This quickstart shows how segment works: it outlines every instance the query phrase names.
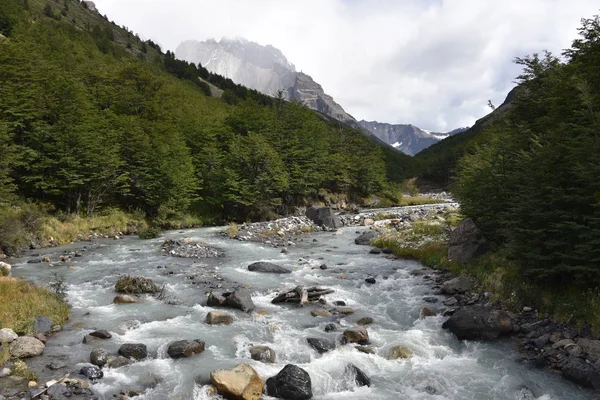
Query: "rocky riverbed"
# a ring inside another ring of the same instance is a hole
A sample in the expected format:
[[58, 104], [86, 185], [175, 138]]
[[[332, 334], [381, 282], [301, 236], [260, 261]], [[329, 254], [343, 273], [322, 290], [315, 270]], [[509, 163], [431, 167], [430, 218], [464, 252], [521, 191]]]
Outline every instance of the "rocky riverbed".
[[[147, 399], [210, 399], [219, 393], [255, 398], [384, 399], [442, 398], [447, 399], [593, 399], [594, 393], [557, 378], [554, 374], [519, 363], [513, 351], [518, 336], [531, 334], [527, 327], [544, 325], [530, 319], [533, 309], [514, 316], [500, 309], [470, 281], [428, 269], [414, 261], [400, 260], [385, 251], [377, 253], [354, 242], [364, 233], [383, 229], [384, 216], [391, 216], [394, 225], [413, 223], [423, 217], [443, 219], [446, 205], [379, 211], [367, 216], [339, 216], [341, 227], [336, 230], [302, 218], [288, 226], [301, 228], [281, 228], [282, 222], [266, 227], [282, 240], [231, 240], [215, 228], [165, 233], [161, 239], [148, 240], [130, 239], [100, 241], [100, 245], [67, 262], [54, 261], [67, 252], [81, 252], [81, 243], [12, 261], [11, 274], [46, 283], [53, 272], [63, 273], [67, 281], [67, 295], [73, 307], [71, 320], [61, 333], [49, 336], [42, 355], [25, 360], [39, 377], [37, 391], [47, 383], [69, 375], [55, 391], [90, 389], [94, 394], [69, 392], [70, 398], [136, 397]], [[575, 346], [552, 332], [543, 346], [559, 343], [554, 350], [565, 351]], [[115, 285], [122, 278], [124, 283], [139, 283], [146, 294], [125, 285], [118, 286], [125, 293], [116, 293]], [[570, 338], [586, 355], [590, 346], [579, 336]], [[113, 299], [118, 295], [134, 297], [135, 302], [116, 304]], [[463, 332], [478, 332], [473, 341], [456, 339]], [[526, 340], [538, 339], [537, 332], [522, 342], [524, 347], [533, 345]], [[45, 393], [50, 398], [69, 397], [62, 393]], [[461, 321], [480, 321], [474, 326], [463, 326]], [[43, 258], [51, 262], [27, 263], [32, 259]], [[238, 231], [251, 231], [260, 224]], [[318, 228], [308, 233], [311, 223]]]

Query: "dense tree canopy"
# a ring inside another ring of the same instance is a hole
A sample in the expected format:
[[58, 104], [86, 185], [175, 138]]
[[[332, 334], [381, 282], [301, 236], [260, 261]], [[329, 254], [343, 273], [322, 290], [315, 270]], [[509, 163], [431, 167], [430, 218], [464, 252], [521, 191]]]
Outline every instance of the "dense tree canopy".
[[[381, 149], [358, 132], [340, 124], [328, 121], [305, 107], [266, 96], [208, 72], [204, 68], [175, 59], [172, 53], [161, 54], [158, 46], [151, 41], [141, 42], [126, 29], [117, 27], [74, 0], [62, 2], [30, 0], [27, 8], [22, 0], [4, 0], [0, 6], [0, 31], [9, 38], [0, 40], [0, 196], [3, 201], [17, 197], [47, 204], [65, 212], [90, 215], [106, 207], [141, 210], [152, 218], [187, 212], [201, 213], [216, 220], [241, 220], [270, 216], [317, 198], [321, 190], [355, 196], [365, 196], [383, 189], [393, 159], [384, 155]], [[225, 91], [222, 99], [211, 97], [209, 83]]]
[[557, 284], [573, 283], [586, 286], [600, 285], [600, 28], [599, 17], [583, 21], [580, 38], [565, 52], [566, 60], [562, 62], [551, 54], [516, 59], [525, 68], [519, 79], [521, 93], [505, 119], [486, 131], [476, 149], [460, 160], [455, 191], [462, 204], [464, 213], [474, 218], [492, 238], [505, 245], [518, 264], [524, 276], [536, 281]]

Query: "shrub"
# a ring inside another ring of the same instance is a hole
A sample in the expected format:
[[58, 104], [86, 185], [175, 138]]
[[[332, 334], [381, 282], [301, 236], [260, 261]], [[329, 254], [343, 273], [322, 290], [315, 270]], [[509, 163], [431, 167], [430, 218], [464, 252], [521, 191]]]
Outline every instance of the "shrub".
[[158, 237], [161, 231], [158, 227], [152, 226], [146, 228], [139, 231], [138, 235], [140, 239], [153, 239]]
[[53, 324], [60, 325], [69, 317], [69, 308], [68, 304], [47, 289], [41, 288], [21, 279], [14, 278], [0, 277], [0, 319], [3, 327], [11, 328], [20, 335], [31, 333], [35, 316], [43, 315], [52, 319]]
[[120, 293], [134, 294], [155, 293], [159, 292], [160, 288], [149, 278], [138, 277], [134, 277], [127, 275], [120, 278], [117, 282], [115, 286], [116, 291]]

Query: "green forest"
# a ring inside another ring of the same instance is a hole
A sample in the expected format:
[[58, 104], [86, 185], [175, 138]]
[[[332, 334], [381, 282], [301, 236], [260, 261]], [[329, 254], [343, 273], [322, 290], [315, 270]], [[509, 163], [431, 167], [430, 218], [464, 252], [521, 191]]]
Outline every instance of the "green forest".
[[508, 111], [489, 125], [457, 164], [453, 192], [460, 201], [463, 214], [474, 219], [489, 237], [501, 246], [516, 266], [518, 274], [528, 282], [556, 287], [596, 288], [600, 282], [600, 18], [596, 17], [583, 20], [578, 39], [559, 57], [546, 53], [515, 59], [524, 68], [518, 79], [519, 92]]
[[[359, 199], [385, 190], [390, 179], [398, 181], [409, 176], [412, 160], [404, 155], [384, 150], [359, 132], [337, 122], [333, 122], [300, 105], [263, 95], [192, 64], [177, 60], [171, 52], [163, 54], [156, 42], [141, 40], [126, 28], [116, 26], [78, 1], [5, 0], [0, 7], [0, 140], [0, 203], [5, 209], [24, 202], [39, 204], [53, 212], [89, 217], [113, 208], [140, 213], [155, 221], [167, 221], [188, 213], [208, 222], [243, 221], [267, 218], [288, 213], [297, 207], [333, 194], [352, 199]], [[211, 97], [211, 86], [223, 91], [221, 98]]]

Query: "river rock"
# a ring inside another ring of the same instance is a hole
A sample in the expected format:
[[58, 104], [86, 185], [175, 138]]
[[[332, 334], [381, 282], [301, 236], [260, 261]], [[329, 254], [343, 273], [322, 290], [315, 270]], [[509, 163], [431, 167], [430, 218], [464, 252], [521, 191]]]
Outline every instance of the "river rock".
[[168, 347], [167, 352], [170, 357], [175, 359], [180, 358], [190, 357], [197, 354], [202, 353], [205, 349], [205, 342], [196, 338], [195, 340], [184, 340], [178, 341], [171, 343]]
[[112, 336], [108, 331], [104, 330], [98, 330], [90, 333], [89, 335], [92, 336], [102, 339], [108, 339], [112, 338]]
[[291, 273], [291, 271], [278, 265], [272, 263], [264, 262], [256, 262], [248, 265], [248, 270], [254, 272], [272, 273], [281, 274]]
[[360, 318], [357, 322], [357, 324], [362, 326], [372, 324], [374, 321], [375, 320], [371, 317], [362, 317], [364, 318]]
[[473, 220], [469, 218], [460, 223], [458, 227], [451, 232], [448, 247], [448, 260], [459, 264], [463, 265], [473, 258], [481, 255], [489, 249], [489, 243], [480, 229], [476, 225]]
[[337, 307], [332, 309], [329, 311], [333, 314], [336, 314], [347, 315], [355, 313], [355, 311], [353, 308], [349, 307]]
[[441, 291], [444, 293], [449, 295], [465, 293], [471, 289], [471, 282], [466, 276], [462, 275], [460, 276], [445, 282], [442, 285]]
[[220, 311], [212, 311], [207, 314], [206, 323], [212, 325], [230, 325], [233, 321], [233, 317], [230, 315], [224, 312]]
[[273, 397], [290, 400], [306, 400], [311, 399], [313, 395], [312, 390], [312, 385], [310, 376], [307, 371], [297, 366], [288, 363], [276, 376], [267, 379], [266, 384], [266, 394]]
[[414, 352], [409, 347], [398, 345], [400, 346], [395, 346], [391, 348], [390, 349], [388, 353], [387, 358], [390, 360], [403, 359], [407, 359], [411, 358], [414, 354]]
[[10, 264], [4, 262], [0, 262], [0, 276], [7, 276], [10, 274], [12, 267]]
[[223, 294], [219, 293], [211, 293], [207, 300], [207, 306], [212, 307], [217, 307], [224, 306], [227, 299]]
[[371, 277], [365, 279], [365, 282], [369, 284], [374, 284], [376, 283], [376, 279]]
[[148, 354], [147, 352], [147, 348], [145, 344], [137, 343], [126, 343], [121, 346], [118, 351], [118, 354], [124, 357], [129, 358], [133, 358], [139, 361], [146, 358]]
[[421, 312], [421, 316], [425, 318], [426, 317], [430, 317], [438, 315], [428, 307], [424, 307]]
[[345, 369], [346, 372], [356, 384], [358, 387], [365, 386], [371, 386], [371, 380], [363, 371], [353, 364], [349, 363]]
[[33, 337], [23, 336], [19, 337], [10, 343], [9, 347], [9, 351], [12, 357], [19, 358], [27, 358], [37, 356], [43, 353], [45, 346], [41, 341]]
[[276, 359], [276, 354], [274, 350], [269, 347], [265, 346], [253, 346], [250, 350], [251, 357], [253, 360], [260, 361], [267, 363], [274, 363]]
[[137, 297], [129, 295], [118, 295], [114, 297], [113, 302], [115, 304], [127, 304], [138, 303], [142, 300], [141, 299]]
[[327, 323], [329, 324], [325, 325], [324, 330], [326, 332], [330, 332], [337, 331], [337, 326], [333, 323]]
[[101, 339], [97, 337], [89, 335], [85, 335], [82, 341], [82, 343], [92, 345], [90, 344], [94, 344], [100, 341]]
[[332, 316], [331, 312], [328, 311], [323, 309], [316, 309], [311, 311], [311, 315], [314, 317], [328, 317]]
[[369, 254], [380, 254], [381, 252], [382, 251], [378, 248], [372, 248], [369, 252]]
[[597, 363], [600, 358], [600, 340], [592, 340], [580, 338], [577, 342], [577, 344], [582, 350], [586, 358], [592, 362]]
[[374, 224], [376, 222], [372, 219], [370, 218], [366, 218], [362, 220], [361, 226], [370, 226]]
[[80, 369], [79, 374], [82, 375], [91, 380], [95, 380], [103, 378], [104, 375], [102, 371], [96, 366], [85, 366]]
[[4, 328], [0, 329], [0, 343], [10, 343], [14, 341], [14, 340], [18, 338], [18, 336], [12, 329], [8, 328]]
[[361, 326], [362, 327], [351, 328], [344, 331], [343, 334], [349, 343], [368, 344], [369, 338], [368, 332], [365, 328]]
[[372, 240], [376, 239], [378, 235], [379, 234], [375, 231], [371, 230], [363, 233], [355, 239], [355, 244], [360, 245], [370, 245]]
[[91, 351], [90, 356], [90, 363], [101, 368], [105, 366], [108, 362], [108, 361], [110, 354], [105, 350], [101, 348], [98, 348]]
[[110, 368], [119, 368], [133, 363], [130, 359], [122, 356], [109, 356], [107, 360], [107, 364], [106, 365]]
[[249, 312], [255, 309], [255, 305], [253, 302], [249, 291], [245, 289], [239, 289], [234, 292], [229, 294], [226, 299], [225, 305], [245, 312]]
[[310, 346], [315, 349], [318, 353], [322, 354], [335, 349], [335, 347], [336, 347], [334, 342], [326, 339], [316, 338], [307, 338], [307, 341]]
[[221, 369], [213, 371], [210, 375], [211, 382], [220, 394], [238, 399], [249, 400], [259, 400], [262, 394], [264, 386], [264, 382], [253, 368], [247, 364], [240, 364], [230, 370]]
[[342, 223], [339, 216], [335, 215], [332, 209], [328, 207], [324, 207], [310, 206], [306, 211], [306, 215], [311, 221], [325, 229], [337, 229], [341, 227]]
[[580, 358], [573, 356], [568, 356], [561, 364], [561, 373], [566, 378], [585, 387], [592, 388], [597, 391], [600, 390], [600, 365], [587, 363]]
[[476, 307], [469, 307], [460, 309], [453, 314], [441, 327], [447, 329], [456, 335], [459, 340], [488, 340], [495, 339], [502, 335], [509, 334], [513, 329], [513, 324], [511, 318], [507, 312], [498, 310], [494, 310], [487, 308], [478, 306]]
[[43, 316], [36, 316], [34, 322], [34, 332], [36, 333], [40, 333], [45, 334], [51, 331], [53, 326], [52, 321], [49, 317]]

